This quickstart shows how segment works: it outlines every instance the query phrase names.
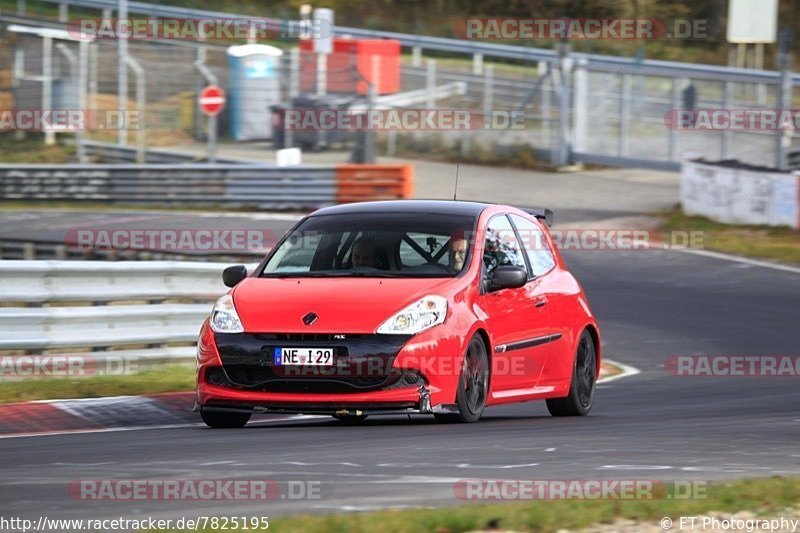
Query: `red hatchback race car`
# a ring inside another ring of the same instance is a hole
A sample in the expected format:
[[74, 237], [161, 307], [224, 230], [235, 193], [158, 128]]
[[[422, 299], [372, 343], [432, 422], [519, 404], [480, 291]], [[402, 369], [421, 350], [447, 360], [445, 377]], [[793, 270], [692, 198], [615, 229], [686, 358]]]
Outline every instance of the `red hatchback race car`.
[[409, 200], [347, 204], [318, 210], [296, 224], [250, 275], [242, 264], [224, 269], [223, 280], [233, 290], [218, 300], [202, 328], [198, 344], [197, 409], [210, 427], [242, 427], [253, 413], [327, 414], [346, 421], [359, 421], [371, 414], [430, 414], [443, 421], [476, 422], [489, 405], [544, 399], [552, 416], [586, 415], [592, 407], [600, 364], [600, 332], [581, 287], [567, 269], [544, 223], [551, 224], [552, 212], [473, 202]]

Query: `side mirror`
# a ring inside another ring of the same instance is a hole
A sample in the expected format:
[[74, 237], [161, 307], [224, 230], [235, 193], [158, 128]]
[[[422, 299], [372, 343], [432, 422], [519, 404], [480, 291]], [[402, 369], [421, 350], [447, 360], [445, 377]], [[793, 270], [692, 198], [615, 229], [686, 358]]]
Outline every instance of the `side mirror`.
[[224, 284], [228, 287], [233, 287], [247, 277], [247, 269], [245, 265], [234, 265], [224, 269], [222, 276]]
[[526, 269], [517, 266], [509, 265], [502, 265], [495, 268], [491, 275], [488, 288], [490, 292], [508, 288], [518, 288], [524, 286], [528, 280], [528, 274]]

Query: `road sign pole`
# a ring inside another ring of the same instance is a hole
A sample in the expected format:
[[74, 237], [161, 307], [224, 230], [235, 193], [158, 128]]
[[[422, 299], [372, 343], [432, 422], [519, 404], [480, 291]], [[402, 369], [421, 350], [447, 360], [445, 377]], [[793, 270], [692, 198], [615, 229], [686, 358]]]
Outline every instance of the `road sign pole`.
[[[128, 42], [126, 36], [121, 36], [118, 41], [118, 109], [122, 118], [127, 117], [128, 83]], [[118, 5], [118, 16], [120, 21], [126, 22], [128, 15], [128, 0], [119, 0]], [[127, 131], [125, 127], [118, 129], [118, 146], [127, 146]]]
[[[226, 99], [224, 91], [216, 85], [210, 85], [203, 89], [199, 95], [198, 102], [201, 112], [208, 116], [207, 159], [209, 164], [216, 163], [217, 143], [217, 116], [224, 108]], [[205, 65], [196, 65], [200, 68], [205, 68]]]
[[217, 133], [217, 115], [209, 116], [208, 150], [208, 163], [212, 164], [216, 163]]

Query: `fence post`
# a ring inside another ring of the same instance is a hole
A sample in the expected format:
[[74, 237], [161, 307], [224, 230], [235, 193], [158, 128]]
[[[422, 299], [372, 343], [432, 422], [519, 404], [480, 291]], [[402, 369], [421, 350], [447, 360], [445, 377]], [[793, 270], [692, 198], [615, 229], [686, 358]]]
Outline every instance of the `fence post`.
[[[22, 80], [25, 76], [25, 50], [17, 43], [14, 47], [14, 58], [12, 74], [12, 87], [14, 90], [18, 89]], [[14, 132], [14, 136], [15, 140], [21, 140], [25, 138], [25, 130], [21, 129], [16, 129]]]
[[422, 49], [418, 46], [414, 46], [412, 49], [412, 66], [417, 67], [422, 66]]
[[[668, 132], [668, 156], [670, 161], [674, 161], [677, 159], [678, 145], [678, 131], [676, 123], [672, 125]], [[670, 111], [673, 117], [674, 117], [678, 109], [680, 100], [680, 93], [679, 78], [673, 78], [672, 81], [670, 102]]]
[[564, 166], [568, 164], [570, 155], [569, 121], [570, 99], [570, 79], [573, 62], [569, 55], [570, 51], [568, 43], [559, 43], [559, 68], [555, 71], [557, 82], [559, 88], [558, 101], [559, 110], [558, 125], [558, 138], [551, 154], [551, 162], [556, 166]]
[[588, 62], [586, 59], [581, 59], [576, 62], [576, 66], [574, 71], [573, 112], [572, 149], [575, 152], [582, 152], [586, 150], [586, 144], [588, 125], [589, 104], [588, 103], [588, 74], [587, 70]]
[[[721, 130], [720, 151], [720, 158], [724, 160], [728, 158], [731, 133], [730, 128], [724, 128]], [[730, 110], [731, 104], [731, 82], [725, 81], [723, 84], [723, 103], [722, 105], [724, 110]]]
[[300, 85], [300, 51], [299, 47], [294, 47], [290, 49], [289, 57], [290, 61], [289, 70], [289, 74], [288, 95], [289, 99], [296, 97], [300, 91], [299, 87]]
[[316, 55], [316, 93], [318, 96], [322, 96], [326, 94], [327, 80], [327, 62], [328, 54], [318, 53]]
[[94, 41], [90, 43], [89, 42], [87, 51], [88, 55], [88, 89], [89, 105], [90, 109], [97, 111], [98, 74], [98, 44]]
[[[128, 40], [124, 36], [118, 40], [118, 110], [121, 116], [125, 118], [127, 111], [128, 89]], [[128, 17], [128, 0], [119, 0], [118, 5], [118, 15], [120, 20], [125, 21]], [[118, 146], [127, 146], [127, 132], [126, 128], [120, 128], [118, 132]]]
[[[52, 57], [53, 41], [51, 36], [47, 35], [43, 37], [43, 51], [42, 72], [43, 76], [42, 99], [42, 109], [47, 110], [52, 109]], [[55, 131], [48, 129], [45, 132], [45, 145], [51, 145], [55, 144]]]
[[386, 156], [392, 157], [396, 154], [397, 140], [397, 130], [389, 130], [387, 133], [387, 145]]
[[480, 75], [483, 69], [483, 54], [479, 53], [474, 53], [473, 58], [472, 71], [474, 75]]
[[[301, 59], [299, 47], [294, 47], [290, 50], [289, 59], [290, 62], [289, 67], [288, 98], [290, 102], [300, 93], [300, 65]], [[283, 127], [283, 148], [290, 148], [294, 146], [294, 129], [289, 127], [289, 122], [288, 113], [283, 112], [283, 118], [284, 122]]]
[[625, 157], [628, 152], [628, 128], [630, 117], [631, 89], [632, 81], [630, 75], [624, 74], [622, 78], [622, 84], [620, 92], [619, 109], [619, 123], [618, 156]]
[[[789, 31], [784, 27], [779, 33], [778, 44], [777, 65], [780, 70], [777, 92], [777, 107], [779, 112], [791, 110], [792, 104], [793, 83], [791, 70], [792, 62], [792, 57], [789, 39]], [[776, 128], [775, 147], [775, 167], [782, 170], [788, 167], [788, 153], [791, 147], [792, 134], [791, 129]]]
[[551, 151], [551, 159], [552, 161], [555, 147], [552, 137], [550, 123], [552, 112], [552, 91], [551, 86], [554, 86], [554, 80], [551, 62], [539, 62], [538, 69], [539, 78], [547, 77], [547, 79], [542, 81], [541, 86], [541, 121], [540, 125], [541, 129], [540, 133], [547, 143]]
[[494, 66], [490, 64], [485, 66], [484, 73], [483, 102], [484, 123], [492, 112], [493, 100]]
[[[779, 111], [792, 109], [792, 94], [793, 86], [792, 73], [788, 66], [781, 68], [777, 96], [777, 107]], [[774, 166], [779, 169], [786, 169], [788, 153], [791, 146], [791, 129], [778, 127], [776, 130], [775, 147], [775, 159]]]
[[26, 5], [25, 0], [17, 0], [16, 14], [19, 16], [25, 16], [26, 14]]
[[[371, 63], [370, 82], [368, 86], [368, 109], [370, 113], [375, 105], [379, 85], [380, 71], [380, 56], [376, 54], [371, 56]], [[364, 146], [363, 163], [375, 163], [375, 145], [376, 133], [367, 120], [367, 127], [364, 138]]]
[[[73, 51], [64, 43], [57, 44], [56, 47], [66, 58], [70, 66], [70, 76], [75, 94], [75, 102], [68, 105], [72, 106], [76, 106], [81, 112], [85, 112], [82, 86], [83, 78], [83, 62], [85, 53], [84, 50], [85, 42], [81, 41], [79, 45], [81, 57], [80, 64]], [[75, 131], [76, 149], [78, 159], [80, 163], [85, 163], [85, 154], [83, 140], [83, 133], [82, 128], [78, 127]], [[84, 126], [87, 126], [87, 116], [84, 114]]]
[[[137, 110], [139, 114], [139, 118], [137, 130], [137, 154], [136, 159], [138, 163], [142, 164], [146, 163], [146, 129], [141, 122], [145, 115], [146, 100], [145, 93], [145, 71], [138, 62], [134, 58], [127, 56], [128, 65], [134, 72], [136, 76], [136, 92]], [[127, 113], [123, 117], [124, 121], [127, 117]]]
[[428, 109], [433, 109], [435, 106], [435, 101], [436, 97], [435, 93], [436, 81], [436, 59], [428, 59], [427, 62], [426, 88], [427, 96], [426, 104]]

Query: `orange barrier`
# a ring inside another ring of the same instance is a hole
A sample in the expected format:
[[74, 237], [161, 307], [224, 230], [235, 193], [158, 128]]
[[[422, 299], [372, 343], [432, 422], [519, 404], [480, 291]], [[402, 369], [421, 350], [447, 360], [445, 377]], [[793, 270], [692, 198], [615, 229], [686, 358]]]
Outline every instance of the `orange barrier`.
[[336, 166], [336, 174], [337, 186], [336, 199], [338, 203], [356, 202], [360, 201], [400, 199], [410, 198], [413, 192], [413, 165], [384, 164], [341, 164]]

